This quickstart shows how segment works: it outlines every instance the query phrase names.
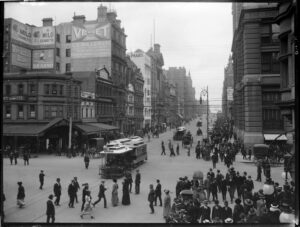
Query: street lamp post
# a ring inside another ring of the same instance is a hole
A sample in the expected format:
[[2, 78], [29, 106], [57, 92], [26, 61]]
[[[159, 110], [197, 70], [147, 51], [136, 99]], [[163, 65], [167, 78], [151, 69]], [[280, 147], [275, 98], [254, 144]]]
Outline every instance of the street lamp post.
[[207, 139], [209, 138], [208, 134], [209, 126], [209, 104], [208, 97], [209, 99], [209, 94], [208, 85], [206, 89], [204, 88], [201, 90], [200, 95], [200, 104], [202, 104], [202, 96], [206, 96], [207, 98]]

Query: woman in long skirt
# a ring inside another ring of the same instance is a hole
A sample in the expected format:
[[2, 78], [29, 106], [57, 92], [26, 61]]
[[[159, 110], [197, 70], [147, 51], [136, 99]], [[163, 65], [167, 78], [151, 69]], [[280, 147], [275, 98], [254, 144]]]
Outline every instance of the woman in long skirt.
[[129, 183], [128, 179], [125, 178], [123, 182], [123, 191], [122, 204], [125, 205], [130, 205], [130, 201], [129, 188]]
[[22, 187], [22, 182], [18, 182], [19, 187], [18, 189], [17, 200], [17, 204], [19, 207], [20, 208], [24, 207], [25, 205], [24, 198], [25, 200], [25, 190], [23, 186]]
[[171, 198], [169, 194], [169, 190], [166, 190], [164, 191], [166, 196], [165, 195], [164, 201], [163, 212], [163, 216], [165, 219], [168, 218], [169, 215], [171, 210]]
[[90, 191], [88, 191], [86, 192], [85, 201], [84, 208], [80, 216], [82, 219], [84, 215], [90, 215], [91, 220], [92, 219], [94, 218], [92, 214], [93, 208], [92, 204], [91, 203], [91, 198], [92, 200], [90, 193], [91, 195]]
[[117, 180], [115, 179], [113, 179], [114, 185], [113, 183], [112, 194], [112, 200], [111, 198], [112, 202], [112, 206], [117, 206], [119, 202], [118, 193], [118, 187]]

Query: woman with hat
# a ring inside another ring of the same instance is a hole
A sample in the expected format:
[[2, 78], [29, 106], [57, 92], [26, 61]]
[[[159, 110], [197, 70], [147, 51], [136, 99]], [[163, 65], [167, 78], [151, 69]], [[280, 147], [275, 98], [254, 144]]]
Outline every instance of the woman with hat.
[[247, 214], [247, 223], [258, 223], [259, 221], [259, 220], [256, 214], [256, 209], [253, 207], [252, 206], [246, 214]]
[[91, 220], [92, 219], [94, 218], [92, 214], [93, 207], [92, 204], [91, 199], [92, 201], [91, 192], [89, 190], [87, 191], [86, 192], [85, 200], [84, 209], [81, 214], [80, 216], [82, 219], [84, 215], [90, 215]]
[[265, 196], [264, 197], [263, 191], [261, 188], [258, 192], [258, 200], [256, 202], [257, 216], [260, 217], [264, 214], [266, 209]]
[[112, 204], [112, 206], [117, 206], [119, 202], [118, 193], [118, 187], [117, 180], [115, 179], [113, 179], [114, 184], [113, 182], [112, 192], [112, 196], [111, 198]]
[[279, 205], [275, 202], [273, 202], [270, 207], [268, 214], [268, 215], [270, 222], [271, 223], [275, 224], [280, 223], [279, 217], [281, 212], [280, 208], [279, 210]]
[[251, 207], [252, 209], [253, 205], [253, 201], [250, 199], [248, 198], [244, 200], [244, 210], [245, 214], [249, 214], [248, 213]]
[[22, 182], [18, 182], [19, 187], [18, 187], [17, 202], [17, 206], [18, 204], [19, 208], [23, 208], [21, 207], [25, 206], [25, 201], [24, 203], [25, 195], [25, 190], [23, 186], [22, 187]]
[[167, 190], [164, 190], [165, 194], [163, 205], [163, 216], [165, 219], [168, 218], [169, 215], [171, 210], [171, 198], [169, 194], [170, 194], [169, 190], [165, 189]]
[[241, 217], [240, 219], [241, 212], [242, 213], [244, 212], [244, 208], [241, 204], [241, 200], [240, 199], [236, 199], [235, 202], [236, 203], [234, 207], [233, 214], [233, 219], [234, 223], [238, 223], [236, 222], [240, 221]]

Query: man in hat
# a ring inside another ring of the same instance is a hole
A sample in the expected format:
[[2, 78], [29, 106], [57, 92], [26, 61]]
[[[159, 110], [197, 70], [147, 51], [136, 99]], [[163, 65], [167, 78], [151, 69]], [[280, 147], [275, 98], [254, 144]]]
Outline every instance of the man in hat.
[[180, 176], [179, 181], [177, 181], [176, 187], [175, 192], [176, 190], [176, 197], [178, 198], [182, 189], [182, 184], [183, 178], [181, 177]]
[[212, 210], [212, 220], [217, 219], [215, 218], [221, 219], [222, 217], [222, 208], [219, 204], [219, 201], [217, 200], [215, 200], [215, 204]]
[[252, 191], [254, 188], [254, 184], [252, 179], [250, 175], [249, 175], [247, 180], [246, 181], [246, 187], [248, 191], [252, 192]]
[[209, 201], [211, 190], [210, 192], [211, 187], [210, 186], [211, 182], [211, 178], [210, 175], [207, 175], [207, 177], [204, 181], [204, 188], [206, 191], [207, 198]]
[[86, 152], [84, 156], [84, 158], [85, 168], [88, 169], [90, 160], [90, 158], [87, 152]]
[[153, 186], [151, 183], [149, 187], [150, 189], [148, 196], [149, 206], [151, 210], [151, 214], [155, 213], [154, 212], [154, 208], [153, 204], [155, 199], [155, 192], [153, 188]]
[[75, 191], [75, 200], [77, 204], [78, 202], [78, 200], [77, 193], [80, 188], [79, 181], [78, 183], [77, 177], [74, 177], [74, 181]]
[[140, 193], [140, 187], [141, 179], [141, 175], [138, 169], [136, 170], [135, 183], [135, 193], [138, 194]]
[[209, 174], [211, 181], [215, 176], [215, 175], [211, 167], [209, 171], [207, 174], [207, 177]]
[[88, 183], [82, 184], [83, 188], [84, 186], [82, 193], [82, 200], [81, 213], [83, 211], [85, 203], [85, 198], [88, 193], [89, 189]]
[[53, 200], [53, 195], [51, 195], [53, 194], [49, 195], [47, 203], [47, 208], [46, 212], [47, 218], [47, 223], [50, 223], [50, 219], [51, 219], [51, 223], [54, 223], [55, 221], [55, 207], [52, 200]]
[[240, 215], [243, 213], [244, 213], [244, 208], [241, 204], [241, 200], [240, 199], [236, 199], [235, 202], [235, 204], [233, 212], [233, 219], [234, 223], [236, 223], [240, 221], [241, 219]]
[[161, 180], [157, 179], [157, 185], [155, 191], [155, 197], [154, 206], [157, 206], [157, 198], [158, 198], [160, 202], [160, 206], [162, 206], [162, 203], [161, 192], [162, 194], [161, 190], [161, 186], [160, 181]]
[[237, 171], [235, 180], [236, 184], [238, 198], [242, 199], [241, 198], [242, 192], [242, 188], [243, 182], [244, 180], [242, 176], [241, 177], [238, 171]]
[[218, 192], [221, 192], [221, 182], [223, 177], [224, 177], [220, 172], [220, 170], [217, 170], [216, 179], [217, 184], [218, 188]]
[[227, 188], [228, 184], [227, 186], [227, 180], [223, 177], [221, 181], [221, 186], [222, 198], [224, 202], [226, 200]]
[[256, 181], [261, 182], [262, 167], [262, 163], [260, 159], [257, 163], [257, 176]]
[[224, 203], [224, 207], [222, 209], [222, 220], [224, 221], [229, 218], [231, 219], [232, 217], [232, 210], [228, 205], [228, 201], [225, 200]]
[[203, 203], [203, 204], [200, 209], [201, 218], [202, 222], [205, 220], [209, 220], [210, 222], [211, 218], [210, 220], [211, 209], [208, 205], [208, 200], [204, 200]]
[[212, 194], [213, 199], [214, 201], [218, 200], [218, 194], [217, 194], [218, 192], [216, 179], [214, 178], [211, 183], [210, 186], [210, 190]]
[[55, 183], [53, 188], [54, 194], [56, 198], [55, 202], [53, 203], [57, 206], [60, 206], [59, 202], [60, 202], [61, 193], [62, 187], [61, 189], [60, 178], [57, 178], [56, 183]]
[[163, 140], [161, 143], [162, 150], [161, 155], [166, 155], [164, 142]]
[[42, 188], [44, 184], [44, 178], [45, 174], [44, 174], [43, 170], [41, 170], [39, 175], [40, 187], [41, 191], [42, 189]]
[[126, 177], [128, 181], [129, 185], [129, 190], [131, 194], [132, 192], [132, 185], [133, 181], [131, 172], [129, 171], [128, 170]]
[[94, 208], [96, 204], [101, 201], [102, 197], [104, 200], [104, 208], [107, 208], [107, 203], [105, 193], [106, 189], [107, 190], [104, 185], [105, 181], [101, 181], [101, 183], [99, 187], [98, 200], [93, 203]]
[[69, 201], [69, 205], [68, 203], [69, 208], [74, 208], [74, 203], [76, 191], [75, 183], [74, 180], [72, 180], [68, 187], [68, 194], [70, 199]]

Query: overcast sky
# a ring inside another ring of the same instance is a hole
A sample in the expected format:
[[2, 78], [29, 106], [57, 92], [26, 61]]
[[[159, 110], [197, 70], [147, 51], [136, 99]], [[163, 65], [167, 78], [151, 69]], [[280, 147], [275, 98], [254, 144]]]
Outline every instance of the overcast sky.
[[[155, 25], [155, 42], [160, 44], [165, 64], [163, 68], [184, 66], [191, 74], [193, 85], [196, 89], [196, 98], [199, 99], [200, 92], [202, 88], [208, 85], [209, 89], [209, 98], [213, 113], [221, 109], [222, 90], [224, 75], [224, 68], [227, 64], [228, 58], [231, 52], [232, 35], [232, 26], [231, 3], [191, 3], [187, 2], [177, 3], [140, 3], [136, 2], [132, 3], [106, 3], [102, 3], [109, 8], [115, 9], [127, 36], [127, 51], [130, 52], [139, 49], [146, 51], [150, 48], [152, 35], [152, 43], [154, 40], [154, 23]], [[42, 19], [46, 17], [52, 17], [54, 20], [54, 25], [63, 22], [71, 22], [74, 12], [78, 15], [85, 15], [87, 20], [95, 20], [97, 16], [97, 8], [101, 3], [89, 2], [82, 3], [78, 2], [70, 3], [30, 3], [5, 3], [5, 18], [11, 17], [24, 23], [32, 24], [38, 26], [42, 26]]]

